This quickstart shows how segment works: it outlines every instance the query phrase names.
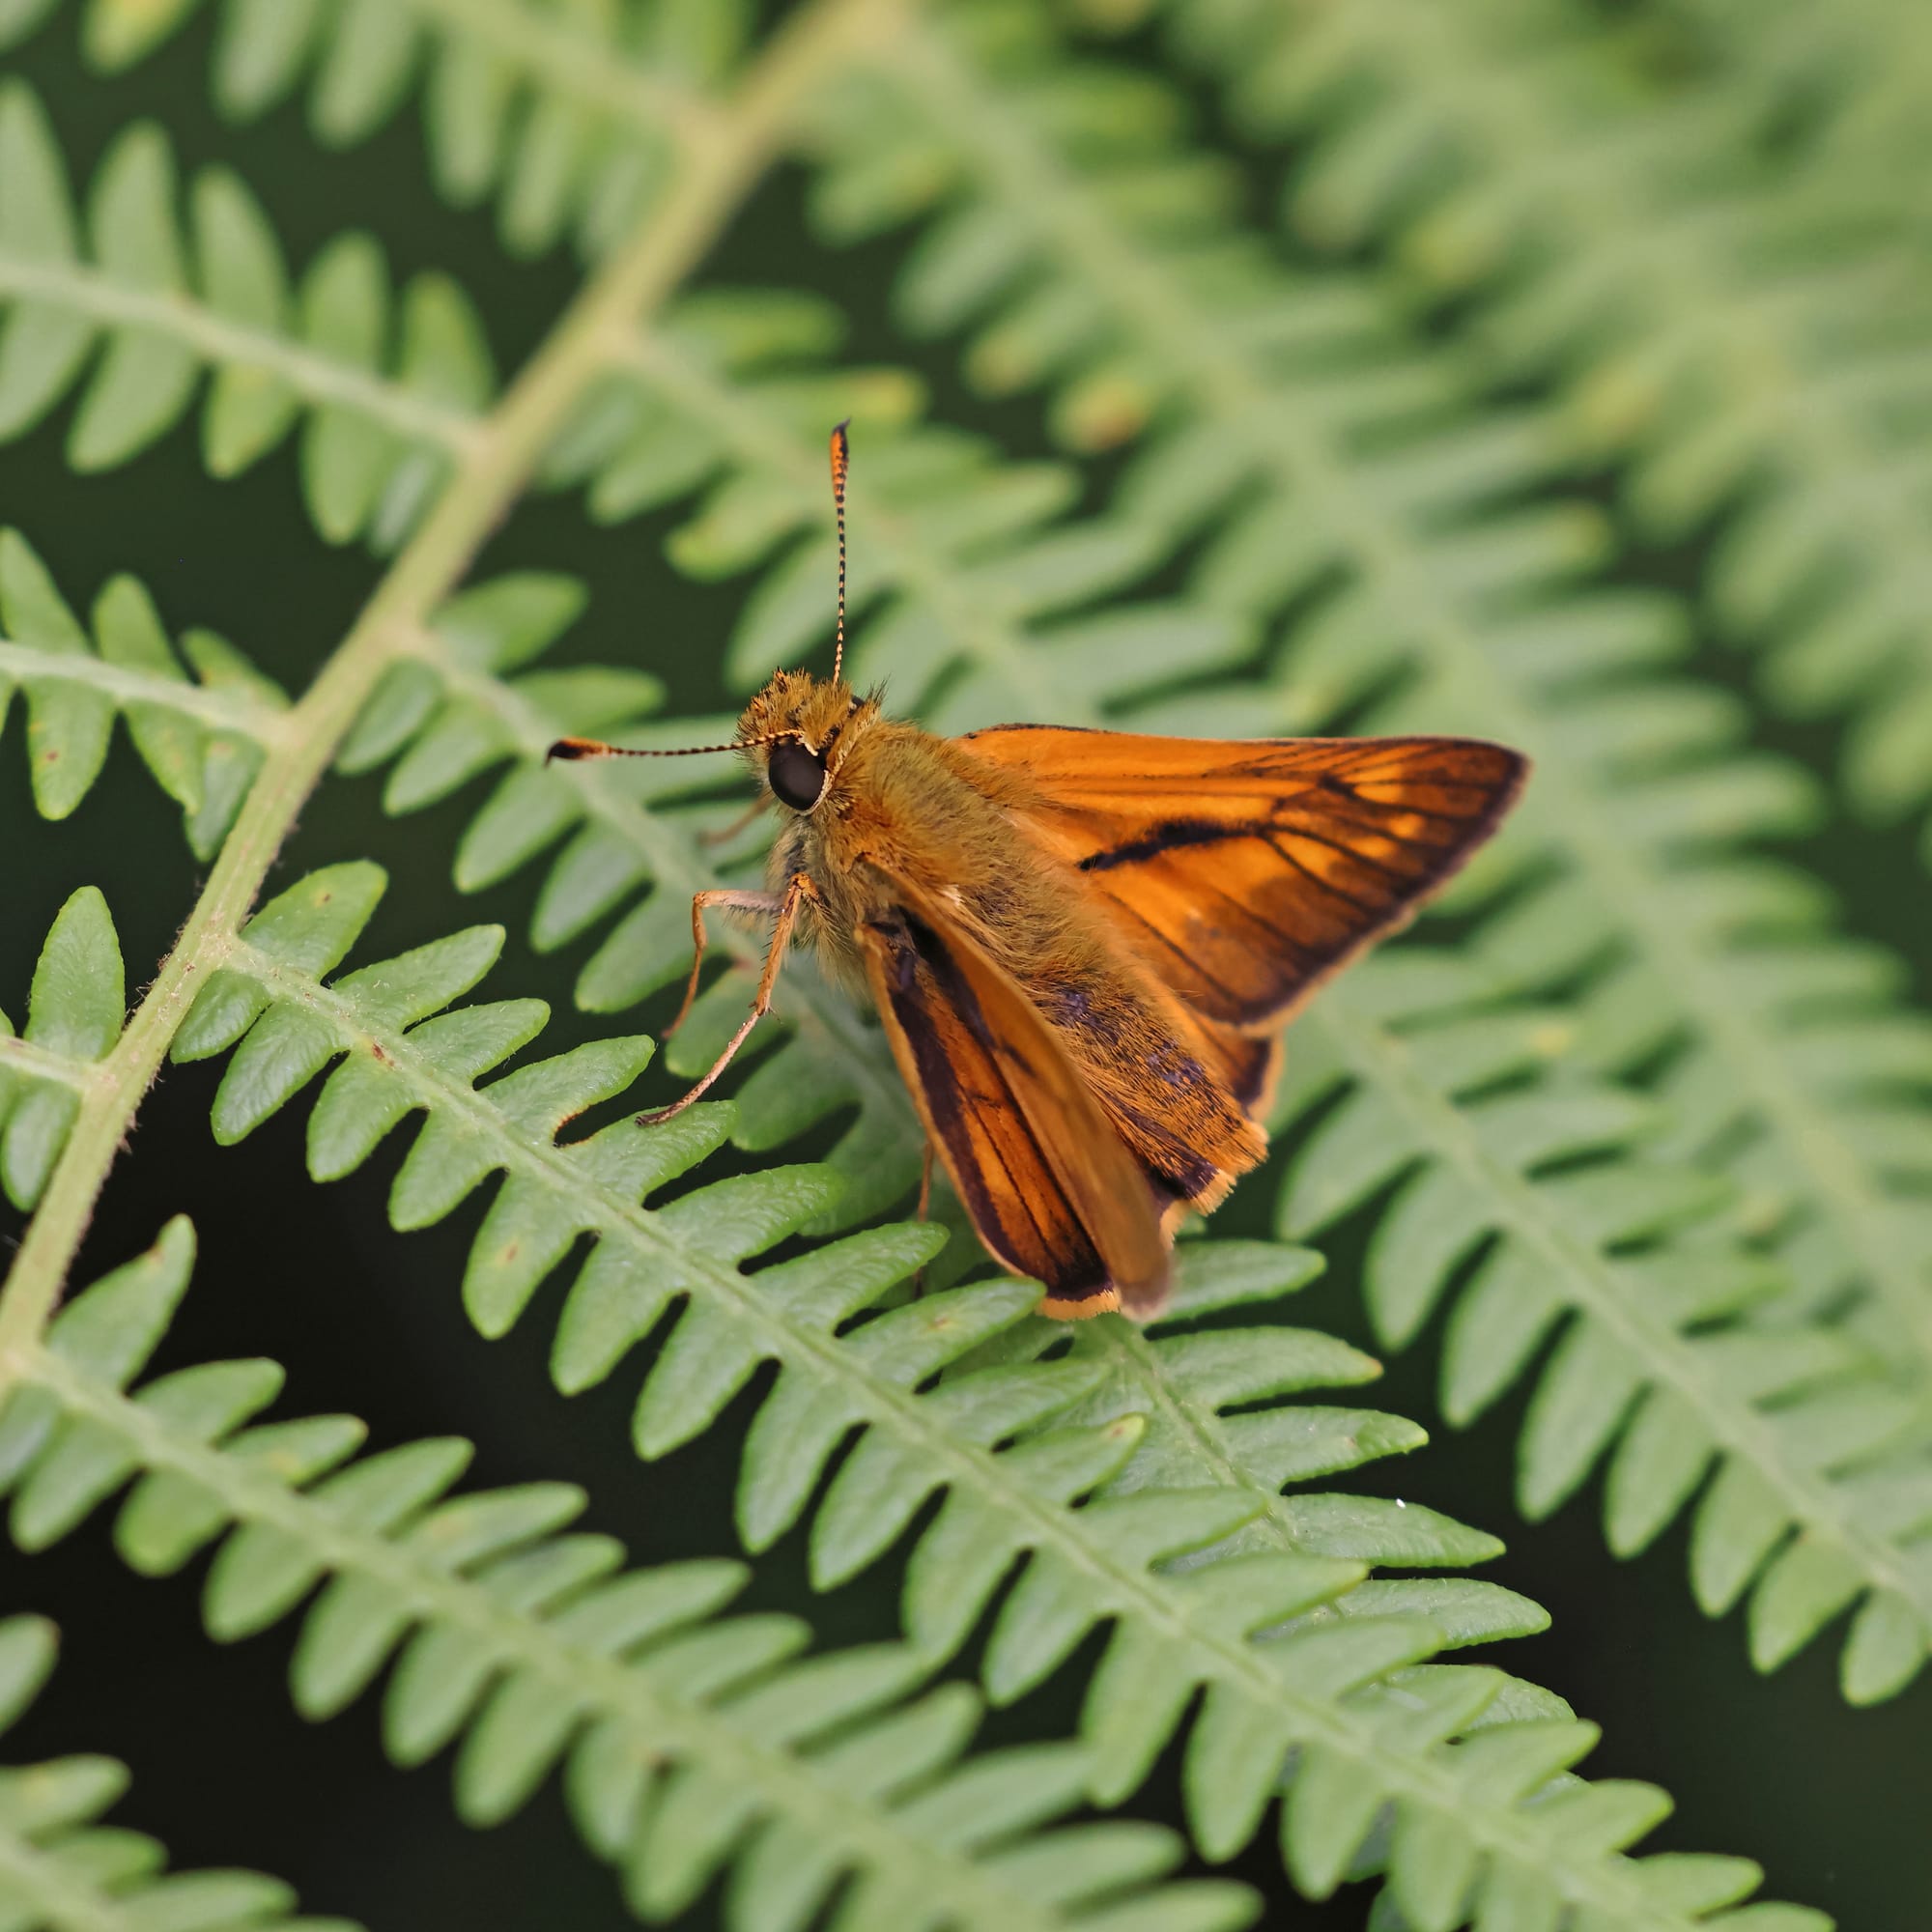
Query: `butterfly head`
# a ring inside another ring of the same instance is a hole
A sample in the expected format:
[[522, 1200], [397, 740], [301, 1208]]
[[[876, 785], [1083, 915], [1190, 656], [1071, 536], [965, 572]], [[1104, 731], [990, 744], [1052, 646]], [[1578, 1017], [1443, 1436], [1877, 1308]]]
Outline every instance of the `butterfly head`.
[[862, 731], [879, 713], [877, 695], [859, 696], [842, 677], [846, 611], [845, 487], [849, 457], [847, 425], [841, 422], [831, 434], [831, 469], [835, 504], [838, 555], [836, 645], [832, 677], [822, 680], [808, 672], [778, 672], [745, 709], [731, 744], [659, 749], [620, 747], [586, 738], [562, 738], [551, 745], [546, 760], [615, 756], [685, 756], [736, 749], [747, 757], [781, 805], [800, 814], [812, 812], [829, 793], [839, 766]]
[[751, 700], [739, 721], [737, 742], [779, 802], [794, 812], [810, 813], [830, 792], [840, 766], [861, 734], [877, 717], [880, 706], [876, 696], [860, 696], [841, 678], [820, 679], [806, 671], [781, 671]]

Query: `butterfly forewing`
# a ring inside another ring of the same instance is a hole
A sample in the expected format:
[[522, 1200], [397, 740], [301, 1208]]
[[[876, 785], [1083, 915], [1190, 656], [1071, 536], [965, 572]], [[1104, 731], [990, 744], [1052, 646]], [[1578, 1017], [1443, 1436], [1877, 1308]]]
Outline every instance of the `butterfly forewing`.
[[1029, 833], [1074, 870], [1117, 918], [1123, 937], [1152, 973], [1208, 1021], [1241, 1030], [1272, 1027], [1326, 976], [1374, 940], [1404, 923], [1490, 835], [1520, 788], [1526, 762], [1517, 753], [1487, 742], [1444, 737], [1212, 741], [1017, 724], [971, 734], [959, 742], [972, 756], [1023, 773], [1037, 795], [1022, 818]]

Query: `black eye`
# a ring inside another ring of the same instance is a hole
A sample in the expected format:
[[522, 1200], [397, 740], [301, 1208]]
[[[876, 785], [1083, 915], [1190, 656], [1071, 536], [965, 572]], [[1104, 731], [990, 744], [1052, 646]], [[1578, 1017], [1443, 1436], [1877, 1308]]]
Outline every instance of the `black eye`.
[[820, 756], [797, 741], [784, 741], [773, 751], [768, 763], [767, 778], [775, 794], [786, 806], [801, 812], [810, 811], [819, 801], [826, 781], [826, 768]]

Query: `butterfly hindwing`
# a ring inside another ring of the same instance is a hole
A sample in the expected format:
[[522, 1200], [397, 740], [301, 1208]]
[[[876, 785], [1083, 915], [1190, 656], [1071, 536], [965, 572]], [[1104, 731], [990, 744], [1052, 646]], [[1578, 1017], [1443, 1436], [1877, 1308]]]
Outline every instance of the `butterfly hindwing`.
[[1039, 1013], [1009, 977], [965, 935], [905, 910], [867, 923], [858, 935], [871, 990], [901, 1072], [980, 1236], [999, 1261], [1044, 1285], [1046, 1313], [1076, 1317], [1123, 1307], [1145, 1319], [1165, 1301], [1170, 1264], [1157, 1203], [1133, 1156], [1121, 1141]]

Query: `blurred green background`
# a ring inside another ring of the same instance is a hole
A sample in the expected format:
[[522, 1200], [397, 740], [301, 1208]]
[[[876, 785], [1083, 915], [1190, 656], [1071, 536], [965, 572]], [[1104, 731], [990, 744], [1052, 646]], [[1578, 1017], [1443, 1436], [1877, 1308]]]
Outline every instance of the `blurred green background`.
[[[111, 1182], [79, 1272], [87, 1279], [145, 1244], [170, 1212], [192, 1215], [203, 1240], [197, 1278], [159, 1365], [259, 1352], [292, 1365], [291, 1403], [366, 1416], [376, 1444], [440, 1431], [476, 1439], [475, 1480], [576, 1479], [592, 1494], [590, 1518], [645, 1560], [727, 1549], [728, 1494], [755, 1388], [719, 1428], [661, 1465], [639, 1465], [626, 1442], [633, 1375], [571, 1403], [550, 1389], [541, 1309], [499, 1345], [476, 1337], [452, 1293], [482, 1200], [430, 1233], [392, 1236], [381, 1211], [396, 1148], [346, 1183], [317, 1190], [302, 1176], [300, 1108], [231, 1151], [212, 1148], [205, 1123], [219, 1064], [168, 1071]], [[202, 1637], [191, 1582], [136, 1579], [92, 1532], [30, 1561], [6, 1547], [4, 1606], [47, 1612], [66, 1632], [65, 1667], [10, 1745], [10, 1758], [86, 1747], [121, 1755], [135, 1773], [124, 1819], [162, 1837], [179, 1866], [246, 1862], [290, 1878], [309, 1911], [346, 1914], [374, 1928], [628, 1924], [608, 1875], [583, 1856], [553, 1790], [506, 1828], [473, 1834], [452, 1818], [442, 1764], [400, 1775], [383, 1761], [371, 1703], [321, 1728], [294, 1717], [283, 1685], [289, 1638], [280, 1630], [224, 1652]], [[1769, 1683], [1750, 1673], [1736, 1622], [1707, 1625], [1688, 1601], [1683, 1524], [1637, 1562], [1615, 1565], [1602, 1552], [1594, 1486], [1539, 1529], [1515, 1521], [1506, 1501], [1520, 1393], [1468, 1434], [1351, 1480], [1424, 1500], [1506, 1536], [1511, 1551], [1488, 1573], [1549, 1607], [1552, 1633], [1492, 1653], [1607, 1726], [1591, 1773], [1657, 1778], [1680, 1804], [1652, 1844], [1749, 1853], [1768, 1866], [1770, 1893], [1825, 1906], [1849, 1929], [1904, 1925], [1932, 1894], [1932, 1677], [1876, 1711], [1844, 1707], [1829, 1635]], [[122, 569], [150, 585], [168, 623], [212, 626], [295, 692], [346, 629], [381, 568], [360, 551], [327, 551], [311, 532], [287, 446], [237, 487], [206, 478], [189, 423], [124, 470], [81, 480], [63, 462], [65, 412], [0, 454], [0, 520], [21, 525], [76, 604]], [[485, 213], [454, 214], [431, 194], [413, 114], [347, 154], [320, 153], [294, 104], [240, 130], [213, 118], [206, 82], [213, 15], [207, 12], [160, 56], [112, 82], [86, 73], [66, 14], [7, 61], [52, 107], [78, 179], [128, 121], [152, 114], [167, 126], [185, 165], [227, 160], [262, 191], [298, 264], [351, 218], [377, 234], [398, 279], [421, 267], [448, 269], [480, 300], [500, 370], [513, 371], [578, 284], [573, 259], [510, 264]], [[120, 742], [104, 780], [69, 822], [43, 825], [31, 807], [16, 712], [0, 743], [0, 1004], [18, 1014], [42, 934], [77, 882], [100, 886], [120, 926], [132, 991], [164, 952], [198, 883], [169, 808]], [[449, 885], [448, 852], [487, 780], [430, 812], [391, 823], [375, 779], [330, 781], [312, 805], [270, 885], [344, 857], [374, 856], [393, 879], [362, 955], [400, 950], [479, 918], [503, 922], [512, 936], [489, 994], [542, 994], [555, 1009], [553, 1048], [608, 1030], [572, 1012], [569, 987], [587, 947], [539, 958], [524, 941], [536, 874], [465, 902]], [[650, 656], [676, 711], [726, 705], [717, 661], [742, 591], [683, 581], [661, 560], [659, 523], [597, 529], [572, 500], [536, 498], [521, 507], [482, 562], [580, 572], [594, 588], [588, 614], [560, 647], [564, 660], [637, 663], [641, 634], [680, 641]], [[913, 364], [931, 382], [936, 411], [1022, 455], [1048, 447], [1032, 402], [984, 403], [962, 390], [947, 347], [902, 341], [888, 320], [893, 244], [828, 253], [809, 237], [799, 179], [780, 172], [719, 248], [709, 278], [818, 288], [847, 309], [854, 355]], [[1801, 853], [1848, 897], [1855, 925], [1929, 968], [1907, 839], [1837, 828]], [[826, 1600], [810, 1601], [796, 1532], [758, 1567], [748, 1603], [807, 1609], [825, 1643], [890, 1633], [895, 1614], [882, 1571]], [[1368, 1343], [1353, 1286], [1358, 1231], [1344, 1231], [1296, 1318]], [[1285, 1926], [1359, 1926], [1360, 1894], [1317, 1911], [1291, 1896], [1267, 1844], [1239, 1862]], [[997, 1737], [1064, 1734], [1080, 1669], [991, 1720]], [[1428, 1346], [1397, 1361], [1372, 1399], [1402, 1413], [1430, 1414]], [[1216, 1231], [1264, 1233], [1269, 1188], [1258, 1177], [1222, 1214]], [[1833, 731], [1764, 727], [1764, 739], [1826, 762]], [[1689, 581], [1696, 551], [1631, 561], [1636, 581]], [[1177, 1771], [1170, 1760], [1135, 1808], [1178, 1818]], [[1293, 157], [1249, 154], [1259, 195]], [[1163, 64], [1151, 41], [1127, 43], [1126, 57]], [[634, 1017], [644, 1030], [663, 1023], [662, 1000]]]

